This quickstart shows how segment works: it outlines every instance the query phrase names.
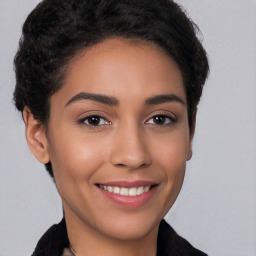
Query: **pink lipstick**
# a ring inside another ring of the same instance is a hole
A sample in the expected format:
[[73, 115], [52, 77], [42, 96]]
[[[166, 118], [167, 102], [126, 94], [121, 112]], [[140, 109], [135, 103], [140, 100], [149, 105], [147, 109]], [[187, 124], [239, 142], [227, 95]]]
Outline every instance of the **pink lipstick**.
[[113, 202], [123, 207], [134, 208], [139, 207], [147, 203], [153, 196], [156, 190], [157, 184], [150, 181], [145, 181], [139, 180], [137, 181], [114, 181], [97, 184], [97, 186], [102, 194]]

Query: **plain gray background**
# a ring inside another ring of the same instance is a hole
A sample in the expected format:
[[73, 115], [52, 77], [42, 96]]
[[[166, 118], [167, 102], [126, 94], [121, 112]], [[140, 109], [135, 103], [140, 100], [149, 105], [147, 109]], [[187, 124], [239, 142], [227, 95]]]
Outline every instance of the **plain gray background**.
[[[174, 206], [166, 217], [176, 231], [186, 238], [195, 246], [213, 256], [256, 256], [256, 250], [256, 0], [224, 0], [220, 1], [204, 0], [179, 0], [195, 22], [200, 26], [204, 39], [204, 44], [209, 56], [211, 68], [211, 73], [204, 90], [203, 97], [199, 106], [193, 158], [188, 164], [183, 190]], [[13, 68], [13, 58], [17, 49], [18, 42], [21, 32], [21, 27], [27, 15], [37, 4], [39, 0], [1, 0], [0, 5], [0, 115], [0, 250], [0, 256], [30, 256], [38, 240], [48, 227], [62, 218], [61, 202], [53, 183], [41, 164], [36, 161], [27, 148], [24, 133], [24, 125], [21, 117], [12, 104], [12, 94], [15, 83]]]

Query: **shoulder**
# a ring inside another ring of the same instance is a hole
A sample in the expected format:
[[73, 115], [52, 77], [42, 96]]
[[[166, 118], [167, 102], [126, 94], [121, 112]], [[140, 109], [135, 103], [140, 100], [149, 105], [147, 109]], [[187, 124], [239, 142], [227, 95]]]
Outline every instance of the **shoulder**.
[[49, 228], [39, 241], [32, 256], [47, 256], [52, 255], [50, 256], [57, 255], [62, 255], [63, 251], [63, 249], [69, 245], [65, 221], [64, 217], [61, 222], [58, 224], [56, 224]]
[[157, 256], [169, 256], [173, 255], [178, 256], [208, 256], [205, 253], [195, 248], [186, 240], [177, 234], [171, 226], [164, 220], [162, 220], [159, 227], [158, 240], [158, 249]]

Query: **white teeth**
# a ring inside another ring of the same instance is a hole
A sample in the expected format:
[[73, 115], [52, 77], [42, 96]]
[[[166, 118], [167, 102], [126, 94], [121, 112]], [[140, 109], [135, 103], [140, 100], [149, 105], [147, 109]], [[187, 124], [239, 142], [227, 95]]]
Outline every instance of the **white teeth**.
[[129, 191], [129, 196], [136, 196], [137, 194], [137, 188], [133, 187], [135, 188], [130, 188]]
[[120, 192], [120, 188], [118, 187], [114, 187], [113, 193], [114, 191], [115, 194], [119, 194]]
[[144, 189], [145, 192], [149, 191], [150, 187], [151, 186], [146, 186]]
[[128, 188], [122, 187], [113, 186], [99, 185], [100, 188], [111, 193], [120, 194], [120, 195], [129, 196], [137, 196], [149, 191], [151, 186], [144, 186]]
[[137, 194], [140, 195], [144, 192], [144, 187], [139, 187], [137, 191]]
[[120, 193], [120, 195], [123, 195], [128, 196], [129, 195], [129, 191], [128, 188], [121, 188]]

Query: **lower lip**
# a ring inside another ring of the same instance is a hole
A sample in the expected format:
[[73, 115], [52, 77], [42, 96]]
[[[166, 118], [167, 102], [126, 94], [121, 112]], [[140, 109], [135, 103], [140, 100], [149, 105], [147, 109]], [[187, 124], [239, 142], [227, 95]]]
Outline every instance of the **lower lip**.
[[109, 192], [102, 189], [98, 187], [98, 188], [102, 194], [113, 202], [122, 207], [131, 208], [135, 208], [140, 207], [144, 205], [152, 198], [156, 191], [157, 186], [150, 189], [150, 190], [140, 195], [136, 196], [126, 196]]

